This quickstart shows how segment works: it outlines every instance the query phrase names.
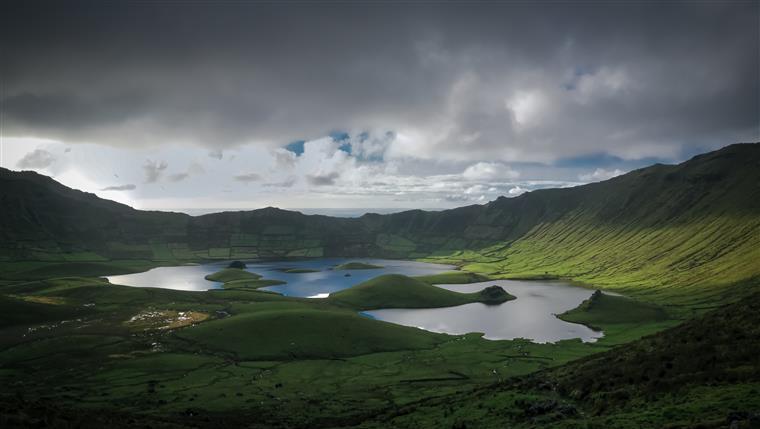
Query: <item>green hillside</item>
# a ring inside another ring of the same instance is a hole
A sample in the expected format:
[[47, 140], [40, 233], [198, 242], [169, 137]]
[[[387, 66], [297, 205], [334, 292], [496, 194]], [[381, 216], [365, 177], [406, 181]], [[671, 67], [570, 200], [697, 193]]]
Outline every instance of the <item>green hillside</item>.
[[[699, 307], [733, 299], [757, 289], [760, 270], [760, 178], [760, 144], [733, 145], [712, 153], [698, 156], [678, 166], [655, 165], [607, 181], [574, 188], [537, 191], [516, 199], [500, 199], [486, 206], [485, 211], [502, 212], [496, 218], [501, 223], [510, 218], [504, 213], [524, 213], [514, 220], [512, 231], [521, 230], [514, 238], [489, 247], [454, 253], [436, 260], [464, 263], [464, 269], [486, 273], [494, 277], [519, 277], [556, 276], [614, 289], [653, 301], [677, 299], [679, 303]], [[534, 219], [533, 226], [525, 226], [525, 219]], [[743, 282], [740, 288], [730, 288]]]

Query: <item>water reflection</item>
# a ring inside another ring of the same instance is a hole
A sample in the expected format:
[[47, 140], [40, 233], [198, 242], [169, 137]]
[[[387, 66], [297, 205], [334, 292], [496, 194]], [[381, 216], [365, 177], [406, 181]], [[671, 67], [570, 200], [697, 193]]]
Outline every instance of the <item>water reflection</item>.
[[[433, 264], [411, 261], [375, 259], [320, 258], [319, 259], [284, 261], [246, 261], [247, 271], [257, 273], [268, 279], [283, 280], [286, 284], [262, 288], [289, 296], [318, 298], [327, 296], [331, 293], [347, 288], [382, 274], [401, 274], [412, 276], [435, 274], [453, 269], [451, 265]], [[111, 283], [130, 286], [202, 291], [221, 287], [221, 283], [204, 280], [205, 276], [226, 267], [229, 261], [196, 265], [189, 265], [173, 267], [158, 267], [142, 273], [114, 276], [107, 277]], [[337, 265], [353, 261], [382, 266], [384, 268], [364, 270], [332, 270]], [[284, 272], [289, 269], [314, 270], [314, 272], [298, 273]]]
[[499, 285], [518, 299], [494, 306], [476, 303], [453, 307], [432, 309], [386, 309], [364, 312], [367, 316], [377, 319], [407, 326], [418, 327], [429, 331], [453, 334], [462, 334], [472, 332], [483, 332], [486, 339], [506, 339], [524, 338], [539, 342], [554, 342], [565, 339], [578, 338], [586, 342], [594, 341], [604, 335], [582, 325], [565, 322], [554, 316], [573, 308], [591, 295], [592, 291], [559, 282], [499, 280], [465, 285], [438, 285], [443, 288], [459, 292], [475, 292], [491, 285]]

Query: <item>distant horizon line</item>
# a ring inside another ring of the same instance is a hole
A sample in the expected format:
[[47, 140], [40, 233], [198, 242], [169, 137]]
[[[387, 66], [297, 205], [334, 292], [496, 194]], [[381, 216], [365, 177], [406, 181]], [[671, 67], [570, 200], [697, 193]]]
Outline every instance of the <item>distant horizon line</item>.
[[[306, 215], [327, 215], [337, 217], [359, 217], [367, 213], [388, 214], [421, 209], [416, 207], [385, 208], [369, 207], [340, 208], [336, 207], [312, 208], [267, 206], [254, 208], [250, 207], [207, 208], [168, 208], [138, 209], [142, 211], [154, 211], [177, 212], [184, 213], [193, 216], [198, 216], [223, 212], [246, 211], [260, 210], [268, 207], [272, 207], [288, 211], [295, 211], [300, 212]], [[447, 210], [446, 206], [439, 208], [425, 208], [421, 210], [432, 211]]]

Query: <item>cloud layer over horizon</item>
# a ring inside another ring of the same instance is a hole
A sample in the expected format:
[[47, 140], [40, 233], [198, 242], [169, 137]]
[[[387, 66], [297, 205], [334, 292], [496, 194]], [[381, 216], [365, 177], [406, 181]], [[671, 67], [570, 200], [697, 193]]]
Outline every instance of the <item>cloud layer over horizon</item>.
[[[151, 198], [175, 207], [195, 192], [196, 204], [257, 204], [290, 202], [289, 207], [342, 207], [376, 201], [384, 207], [393, 205], [444, 207], [505, 195], [513, 196], [544, 183], [569, 184], [605, 179], [655, 161], [673, 162], [735, 142], [760, 140], [758, 3], [460, 3], [223, 3], [91, 3], [44, 4], [7, 2], [3, 4], [0, 46], [3, 57], [2, 128], [7, 154], [3, 167], [35, 169], [61, 175], [67, 169], [92, 182], [91, 191], [128, 193], [137, 205], [152, 206]], [[92, 159], [112, 168], [113, 172], [93, 173]], [[117, 169], [124, 180], [111, 180]], [[205, 176], [203, 187], [193, 181]], [[73, 155], [86, 149], [91, 156]]]

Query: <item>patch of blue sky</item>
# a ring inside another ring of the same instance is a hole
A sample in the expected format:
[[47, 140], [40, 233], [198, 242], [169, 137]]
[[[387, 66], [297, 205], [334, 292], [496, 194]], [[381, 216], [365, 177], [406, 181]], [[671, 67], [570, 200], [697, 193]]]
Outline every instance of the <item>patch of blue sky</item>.
[[300, 141], [295, 141], [286, 145], [284, 148], [289, 151], [292, 152], [297, 155], [300, 155], [304, 153], [305, 144], [305, 140], [298, 140]]

